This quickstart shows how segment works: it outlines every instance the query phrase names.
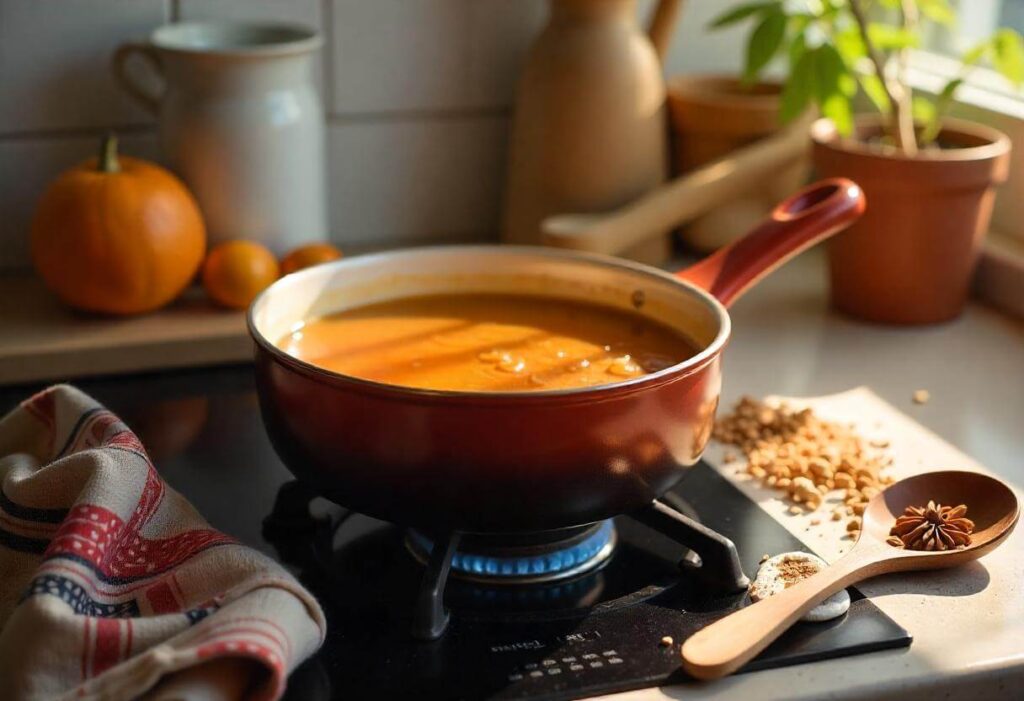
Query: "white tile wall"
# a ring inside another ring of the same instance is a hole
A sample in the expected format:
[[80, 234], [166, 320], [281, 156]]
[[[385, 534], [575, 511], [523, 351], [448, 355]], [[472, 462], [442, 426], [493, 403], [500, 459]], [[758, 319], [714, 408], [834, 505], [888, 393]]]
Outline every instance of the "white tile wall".
[[254, 21], [285, 21], [310, 26], [320, 27], [323, 5], [322, 0], [177, 0], [177, 19], [185, 21], [216, 20]]
[[[117, 90], [109, 76], [109, 54], [121, 40], [144, 37], [154, 27], [168, 20], [284, 20], [322, 28], [326, 40], [320, 75], [329, 125], [329, 163], [332, 236], [343, 245], [403, 243], [495, 238], [497, 232], [509, 116], [517, 73], [532, 39], [545, 22], [548, 0], [0, 0], [0, 268], [27, 266], [27, 229], [34, 203], [47, 181], [62, 169], [91, 154], [99, 134], [107, 127], [128, 128], [124, 149], [157, 158], [151, 118]], [[688, 0], [668, 63], [667, 71], [732, 69], [740, 64], [741, 46], [738, 32], [709, 35], [703, 30], [709, 19], [728, 4], [719, 0]], [[639, 0], [642, 22], [650, 15], [654, 0]]]
[[110, 53], [116, 44], [127, 38], [144, 37], [151, 29], [167, 20], [169, 4], [163, 0], [65, 0], [55, 2], [32, 0], [0, 0], [0, 134], [142, 123], [151, 121], [151, 117], [120, 92], [113, 83], [109, 68]]
[[352, 243], [365, 244], [384, 239], [391, 242], [418, 243], [495, 238], [503, 174], [507, 119], [502, 117], [476, 118], [453, 117], [422, 121], [382, 121], [331, 125], [329, 161], [331, 200], [331, 221], [335, 240], [344, 245]]
[[333, 70], [335, 86], [333, 111], [342, 114], [505, 106], [511, 103], [514, 77], [530, 40], [542, 25], [545, 13], [543, 0], [374, 0], [335, 0], [332, 25], [334, 34]]

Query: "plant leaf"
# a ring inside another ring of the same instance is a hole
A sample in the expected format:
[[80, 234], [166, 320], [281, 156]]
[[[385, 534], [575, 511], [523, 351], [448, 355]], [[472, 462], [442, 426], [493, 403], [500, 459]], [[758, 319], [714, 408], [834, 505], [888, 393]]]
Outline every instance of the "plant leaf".
[[785, 123], [791, 121], [804, 112], [813, 94], [815, 50], [806, 50], [800, 56], [791, 70], [789, 78], [786, 82], [780, 98], [780, 120]]
[[1020, 85], [1024, 79], [1024, 40], [1018, 32], [1009, 28], [1001, 28], [992, 36], [992, 45], [993, 51], [992, 62], [996, 70], [1016, 86]]
[[956, 13], [946, 0], [917, 0], [917, 4], [920, 12], [923, 16], [934, 22], [950, 27], [956, 24]]
[[855, 26], [851, 25], [836, 32], [833, 38], [834, 45], [844, 60], [849, 65], [854, 65], [861, 59], [867, 57], [867, 52], [862, 38], [859, 32]]
[[928, 125], [936, 120], [937, 111], [936, 105], [926, 98], [918, 96], [913, 98], [912, 107], [912, 114], [915, 122], [920, 122]]
[[991, 39], [986, 39], [973, 47], [963, 54], [961, 61], [966, 66], [972, 66], [981, 60], [987, 52], [991, 49], [992, 45]]
[[862, 74], [858, 76], [861, 88], [877, 109], [883, 114], [889, 114], [891, 110], [889, 99], [881, 80], [873, 73], [869, 74]]
[[806, 37], [802, 29], [790, 38], [788, 52], [788, 62], [791, 75], [792, 74], [803, 55], [807, 50]]
[[776, 1], [768, 2], [756, 2], [738, 6], [721, 14], [714, 19], [707, 25], [709, 29], [717, 29], [733, 25], [742, 21], [747, 18], [772, 8], [776, 8], [780, 6], [780, 2]]
[[923, 145], [931, 143], [938, 135], [941, 129], [942, 120], [952, 104], [956, 91], [963, 82], [963, 78], [956, 78], [949, 81], [935, 99], [933, 116], [922, 131], [919, 141]]
[[876, 22], [868, 24], [868, 36], [871, 43], [880, 50], [893, 50], [919, 46], [919, 38], [917, 34], [904, 28]]
[[830, 95], [824, 100], [820, 102], [820, 107], [822, 115], [832, 120], [840, 134], [847, 137], [853, 133], [853, 124], [851, 103], [849, 97], [838, 92]]
[[760, 72], [777, 53], [782, 43], [786, 27], [786, 16], [780, 9], [768, 11], [751, 35], [747, 48], [746, 60], [743, 79], [744, 83], [750, 83], [757, 79]]
[[856, 87], [855, 79], [836, 48], [830, 44], [823, 44], [814, 50], [814, 96], [823, 114], [834, 122], [840, 134], [847, 135], [852, 134], [852, 113], [850, 97], [855, 93]]

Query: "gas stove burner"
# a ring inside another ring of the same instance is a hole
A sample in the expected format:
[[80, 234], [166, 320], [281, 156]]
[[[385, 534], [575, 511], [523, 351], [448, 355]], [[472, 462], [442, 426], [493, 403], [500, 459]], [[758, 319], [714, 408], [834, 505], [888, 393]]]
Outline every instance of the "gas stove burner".
[[[460, 579], [488, 584], [524, 585], [560, 581], [573, 578], [603, 566], [613, 554], [617, 538], [615, 529], [611, 519], [588, 526], [549, 533], [529, 535], [512, 538], [501, 536], [463, 535], [451, 562], [452, 575]], [[421, 563], [426, 564], [434, 547], [433, 541], [419, 531], [409, 530], [405, 540], [407, 548]]]
[[[404, 544], [423, 566], [419, 589], [415, 600], [410, 633], [413, 639], [424, 641], [438, 640], [446, 631], [450, 617], [445, 601], [445, 590], [450, 576], [467, 581], [462, 584], [525, 592], [530, 584], [539, 591], [563, 582], [583, 581], [587, 573], [599, 578], [616, 551], [617, 530], [610, 521], [538, 533], [482, 534], [407, 531]], [[712, 590], [722, 592], [745, 591], [749, 581], [743, 573], [734, 542], [687, 515], [688, 506], [672, 494], [626, 516], [690, 551], [677, 562], [689, 572], [685, 576], [676, 568], [675, 578], [691, 575]], [[264, 521], [264, 533], [268, 540], [306, 540], [309, 559], [330, 568], [336, 532], [353, 513], [318, 496], [312, 488], [297, 481], [281, 487], [272, 514]]]

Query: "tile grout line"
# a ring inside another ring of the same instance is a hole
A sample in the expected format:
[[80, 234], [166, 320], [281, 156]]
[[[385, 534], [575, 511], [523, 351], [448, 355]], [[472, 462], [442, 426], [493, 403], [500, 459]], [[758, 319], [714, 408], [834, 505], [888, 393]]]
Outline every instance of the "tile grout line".
[[[327, 126], [452, 122], [464, 121], [506, 119], [512, 115], [511, 108], [483, 108], [476, 110], [380, 112], [357, 112], [345, 114], [325, 114]], [[155, 133], [156, 125], [152, 123], [135, 123], [109, 126], [99, 125], [84, 127], [53, 129], [14, 131], [0, 134], [0, 143], [49, 139], [58, 139], [94, 137], [111, 130], [123, 135], [143, 135]]]
[[18, 131], [5, 133], [0, 133], [0, 143], [39, 140], [56, 139], [94, 138], [112, 130], [119, 135], [146, 135], [155, 133], [156, 125], [152, 123], [136, 123], [130, 124], [108, 126], [100, 125], [68, 128]]

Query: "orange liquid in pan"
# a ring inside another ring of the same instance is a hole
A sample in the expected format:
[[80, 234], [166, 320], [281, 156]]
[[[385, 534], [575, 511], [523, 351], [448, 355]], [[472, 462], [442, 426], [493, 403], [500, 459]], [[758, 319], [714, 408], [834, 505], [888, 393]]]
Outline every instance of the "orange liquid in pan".
[[656, 371], [680, 362], [697, 353], [693, 344], [672, 329], [638, 315], [593, 304], [541, 297], [491, 294], [485, 295], [444, 295], [407, 298], [365, 306], [314, 319], [279, 340], [278, 346], [295, 357], [334, 372], [395, 385], [442, 390], [485, 391], [531, 391], [574, 388], [612, 383]]

